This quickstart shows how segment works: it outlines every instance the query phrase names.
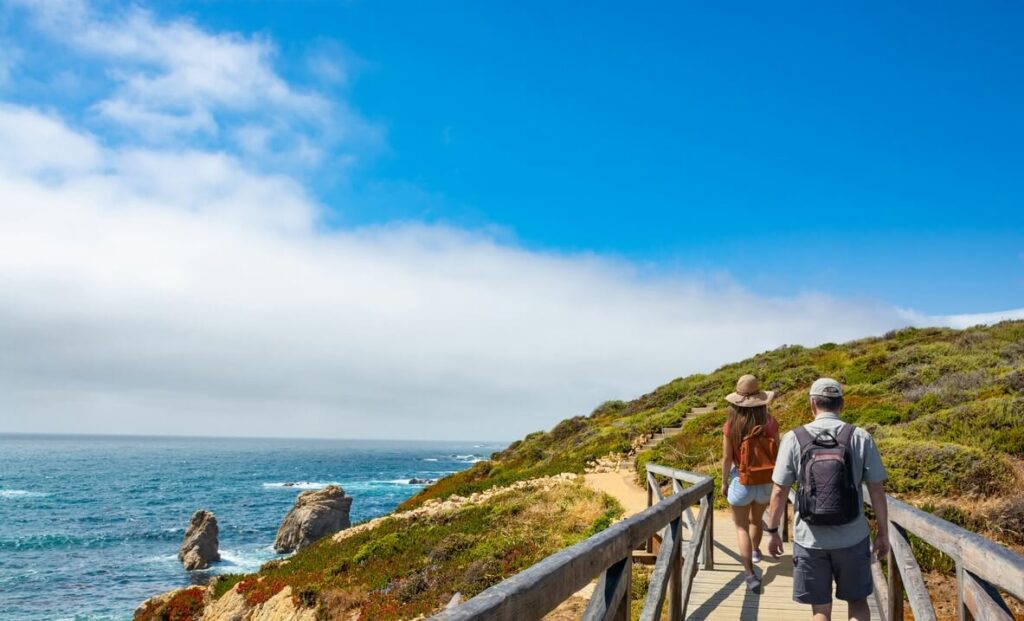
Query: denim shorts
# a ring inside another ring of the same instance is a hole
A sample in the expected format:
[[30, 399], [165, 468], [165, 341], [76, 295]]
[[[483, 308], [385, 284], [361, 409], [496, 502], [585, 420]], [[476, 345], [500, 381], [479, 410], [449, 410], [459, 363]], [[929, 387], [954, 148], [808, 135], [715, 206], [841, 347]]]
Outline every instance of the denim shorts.
[[769, 504], [772, 488], [772, 484], [754, 485], [746, 486], [740, 483], [737, 470], [734, 467], [730, 475], [730, 483], [727, 493], [727, 501], [732, 506], [746, 506], [755, 502], [762, 505]]
[[826, 604], [832, 602], [832, 586], [835, 582], [835, 597], [848, 602], [863, 600], [873, 593], [873, 586], [871, 574], [871, 554], [869, 541], [867, 537], [859, 543], [846, 548], [832, 550], [805, 548], [795, 543], [793, 547], [793, 598], [796, 602], [804, 604]]

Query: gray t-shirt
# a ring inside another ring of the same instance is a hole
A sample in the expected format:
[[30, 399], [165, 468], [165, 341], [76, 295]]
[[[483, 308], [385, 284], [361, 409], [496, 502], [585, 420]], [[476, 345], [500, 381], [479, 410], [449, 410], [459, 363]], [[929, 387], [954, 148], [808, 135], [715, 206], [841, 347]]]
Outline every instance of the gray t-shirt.
[[[804, 523], [796, 510], [794, 522], [794, 542], [805, 548], [826, 549], [839, 549], [855, 545], [869, 535], [868, 523], [863, 516], [863, 498], [862, 483], [874, 483], [886, 480], [887, 475], [874, 440], [867, 431], [857, 427], [851, 439], [851, 448], [854, 476], [861, 507], [860, 516], [847, 524], [836, 526], [813, 526]], [[773, 482], [787, 488], [798, 481], [800, 464], [800, 445], [793, 431], [789, 431], [782, 438], [773, 475]], [[815, 420], [805, 426], [812, 437], [825, 429], [836, 435], [844, 424], [835, 413], [820, 413]]]

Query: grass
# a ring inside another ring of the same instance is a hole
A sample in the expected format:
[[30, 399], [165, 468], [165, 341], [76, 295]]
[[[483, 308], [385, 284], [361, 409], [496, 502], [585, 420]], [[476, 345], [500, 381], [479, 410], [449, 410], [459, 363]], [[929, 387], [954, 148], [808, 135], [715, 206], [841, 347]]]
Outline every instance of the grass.
[[[818, 376], [829, 375], [844, 383], [847, 395], [844, 417], [874, 434], [890, 476], [889, 491], [920, 507], [1010, 545], [1024, 545], [1024, 502], [1018, 492], [1024, 473], [1024, 321], [961, 330], [935, 328], [898, 330], [880, 337], [814, 347], [784, 346], [707, 373], [678, 378], [633, 400], [604, 402], [588, 415], [567, 418], [548, 431], [536, 431], [465, 471], [444, 478], [401, 505], [400, 510], [422, 506], [427, 500], [463, 496], [510, 483], [563, 472], [582, 473], [588, 462], [611, 453], [625, 453], [636, 437], [682, 423], [683, 431], [637, 457], [638, 468], [653, 462], [708, 474], [720, 479], [721, 429], [727, 414], [723, 400], [741, 374], [754, 373], [778, 396], [771, 409], [783, 432], [809, 420], [806, 390]], [[296, 554], [286, 563], [268, 563], [255, 577], [225, 576], [213, 586], [216, 597], [234, 588], [255, 602], [290, 586], [295, 605], [316, 608], [320, 619], [346, 618], [354, 610], [361, 619], [410, 618], [435, 611], [457, 591], [467, 598], [553, 553], [607, 527], [622, 511], [617, 504], [579, 484], [503, 495], [486, 504], [467, 507], [447, 516], [410, 521], [392, 518], [339, 542], [324, 540]], [[949, 560], [919, 541], [913, 542], [922, 566], [927, 569], [948, 569]], [[722, 406], [708, 414], [683, 420], [691, 408], [711, 403]], [[633, 579], [638, 594], [647, 577], [639, 569]]]
[[288, 586], [298, 607], [316, 608], [321, 618], [334, 618], [358, 610], [360, 620], [410, 618], [435, 611], [457, 592], [468, 598], [544, 558], [603, 529], [623, 512], [617, 502], [577, 482], [557, 485], [528, 487], [523, 491], [499, 495], [482, 504], [465, 506], [453, 512], [410, 520], [393, 517], [368, 530], [362, 531], [336, 542], [329, 537], [301, 551], [285, 562], [270, 562], [257, 573], [244, 578], [234, 576], [214, 586], [214, 598], [233, 588], [244, 595], [250, 606], [265, 601]]
[[[692, 407], [712, 403], [722, 406], [715, 412], [683, 422], [683, 431], [638, 457], [638, 467], [655, 462], [720, 477], [721, 427], [727, 414], [723, 399], [743, 372], [758, 374], [766, 388], [779, 392], [772, 409], [783, 432], [809, 420], [806, 391], [815, 378], [828, 374], [844, 383], [847, 394], [844, 418], [874, 433], [890, 474], [889, 491], [919, 504], [937, 496], [950, 498], [972, 509], [978, 524], [984, 524], [977, 500], [1005, 499], [1012, 495], [1024, 462], [1024, 322], [1018, 321], [962, 330], [935, 328], [898, 330], [884, 336], [810, 348], [787, 345], [711, 372], [677, 379], [631, 401], [610, 401], [599, 406], [589, 415], [566, 419], [547, 432], [535, 432], [465, 472], [448, 477], [406, 502], [405, 507], [417, 506], [429, 498], [463, 495], [517, 480], [560, 471], [583, 472], [587, 461], [614, 452], [626, 452], [632, 438], [677, 424]], [[1005, 535], [997, 526], [986, 532], [1005, 541]]]

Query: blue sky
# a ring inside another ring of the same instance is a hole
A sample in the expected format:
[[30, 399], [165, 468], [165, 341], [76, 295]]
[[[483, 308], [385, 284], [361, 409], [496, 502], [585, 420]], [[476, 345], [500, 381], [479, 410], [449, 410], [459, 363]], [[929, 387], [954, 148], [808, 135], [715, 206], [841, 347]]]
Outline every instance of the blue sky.
[[[387, 125], [388, 152], [371, 161], [345, 191], [324, 187], [324, 196], [336, 201], [343, 222], [362, 223], [398, 218], [437, 220], [473, 227], [503, 226], [527, 247], [617, 254], [664, 269], [726, 274], [764, 294], [822, 290], [871, 297], [937, 314], [1024, 306], [1024, 120], [1024, 82], [1019, 69], [1024, 65], [1024, 9], [1015, 3], [881, 3], [861, 7], [798, 3], [695, 6], [691, 3], [656, 3], [639, 10], [616, 3], [393, 3], [202, 3], [175, 3], [162, 11], [184, 12], [213, 28], [267, 33], [280, 43], [284, 64], [294, 63], [320, 40], [338, 41], [361, 62], [348, 88], [354, 106]], [[406, 183], [419, 190], [387, 202]]]
[[[1024, 314], [1024, 164], [1022, 8], [1008, 3], [835, 7], [804, 3], [718, 6], [518, 3], [159, 2], [0, 0], [0, 238], [0, 387], [9, 401], [0, 430], [177, 433], [183, 423], [221, 434], [304, 435], [309, 428], [344, 437], [508, 439], [588, 410], [606, 398], [631, 398], [675, 376], [701, 371], [786, 343], [812, 344], [863, 337], [906, 325], [966, 326]], [[282, 432], [283, 411], [295, 425]]]
[[[207, 29], [262, 35], [276, 43], [278, 70], [299, 84], [318, 80], [308, 69], [311, 55], [346, 63], [346, 83], [333, 87], [383, 131], [378, 150], [342, 181], [322, 168], [308, 180], [344, 226], [412, 219], [480, 229], [497, 229], [530, 249], [611, 254], [639, 262], [649, 269], [729, 277], [765, 295], [818, 290], [880, 300], [934, 314], [1015, 308], [1024, 304], [1024, 148], [1024, 93], [1021, 7], [1012, 3], [916, 4], [840, 7], [809, 3], [700, 6], [666, 3], [637, 10], [615, 3], [545, 4], [450, 2], [393, 4], [316, 2], [168, 2], [150, 8], [165, 19], [188, 17]], [[67, 66], [67, 50], [51, 41], [41, 48], [16, 17], [7, 23], [6, 39], [41, 56], [56, 52], [50, 69]], [[82, 93], [41, 90], [36, 95], [73, 113]], [[8, 89], [7, 96], [32, 101], [32, 89]]]

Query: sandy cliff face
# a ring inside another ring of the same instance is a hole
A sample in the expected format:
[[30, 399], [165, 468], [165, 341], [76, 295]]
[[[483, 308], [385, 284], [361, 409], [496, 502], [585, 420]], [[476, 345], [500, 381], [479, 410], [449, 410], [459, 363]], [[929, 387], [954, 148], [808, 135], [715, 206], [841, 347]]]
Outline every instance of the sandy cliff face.
[[172, 609], [179, 613], [185, 610], [187, 603], [183, 597], [188, 592], [203, 591], [202, 604], [191, 611], [193, 619], [204, 621], [316, 621], [315, 609], [296, 605], [290, 587], [286, 587], [265, 602], [252, 605], [246, 602], [246, 596], [235, 589], [230, 590], [217, 600], [211, 601], [211, 590], [207, 587], [192, 587], [187, 589], [180, 589], [156, 596], [143, 603], [135, 613], [135, 621], [145, 621], [161, 618]]

